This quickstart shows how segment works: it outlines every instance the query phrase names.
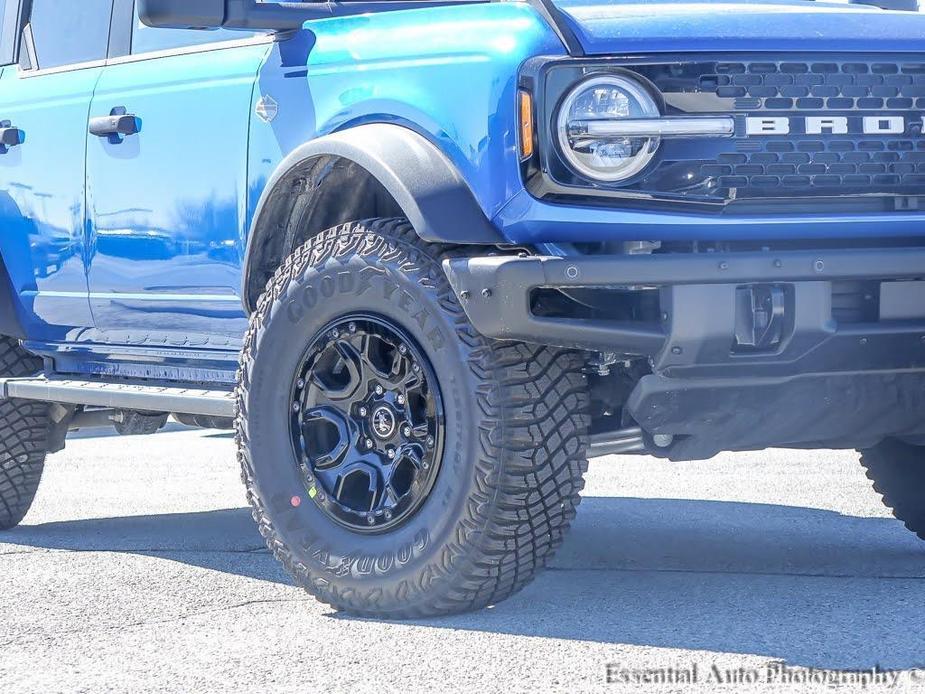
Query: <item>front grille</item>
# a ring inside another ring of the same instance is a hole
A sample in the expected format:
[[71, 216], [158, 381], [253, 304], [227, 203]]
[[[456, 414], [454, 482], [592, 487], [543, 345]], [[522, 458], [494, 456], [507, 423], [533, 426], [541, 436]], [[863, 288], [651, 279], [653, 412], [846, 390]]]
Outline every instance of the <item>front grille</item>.
[[891, 140], [871, 142], [832, 141], [801, 139], [791, 143], [769, 143], [758, 152], [740, 151], [718, 155], [716, 164], [708, 163], [700, 166], [701, 175], [714, 178], [719, 188], [736, 190], [739, 196], [765, 196], [771, 194], [785, 194], [789, 196], [810, 196], [820, 194], [838, 195], [861, 189], [915, 195], [922, 192], [925, 185], [925, 148], [910, 140]]
[[733, 110], [767, 116], [840, 115], [858, 121], [865, 115], [903, 115], [909, 123], [908, 136], [870, 137], [856, 134], [816, 136], [796, 132], [782, 137], [754, 137], [735, 142], [735, 150], [717, 155], [715, 163], [702, 163], [700, 173], [715, 180], [718, 187], [736, 191], [736, 197], [840, 195], [859, 190], [908, 195], [920, 194], [925, 188], [925, 147], [920, 110], [925, 108], [925, 62], [834, 62], [830, 61], [770, 62], [718, 62], [713, 72], [699, 76], [699, 87], [706, 92], [711, 91], [719, 98], [734, 99]]
[[[663, 140], [656, 161], [634, 181], [614, 186], [590, 184], [597, 194], [613, 198], [698, 203], [714, 208], [742, 205], [744, 211], [766, 212], [781, 208], [782, 203], [798, 205], [812, 201], [814, 208], [832, 202], [858, 210], [925, 209], [925, 138], [922, 131], [925, 108], [925, 62], [922, 55], [802, 56], [784, 54], [772, 61], [766, 55], [725, 57], [716, 60], [703, 57], [638, 59], [585, 65], [584, 73], [617, 67], [637, 73], [653, 84], [661, 96], [665, 115], [733, 114], [736, 120], [736, 137], [693, 140]], [[789, 134], [747, 134], [748, 118], [785, 118], [791, 130]], [[905, 131], [893, 134], [864, 134], [864, 118], [902, 117]], [[847, 119], [848, 133], [807, 131], [807, 117]], [[590, 187], [587, 181], [579, 182], [564, 167], [552, 162], [549, 167], [550, 177], [564, 188]]]
[[717, 63], [712, 73], [700, 75], [699, 86], [703, 91], [712, 91], [719, 97], [737, 99], [736, 107], [745, 110], [804, 111], [868, 109], [902, 111], [925, 108], [925, 62], [729, 62]]

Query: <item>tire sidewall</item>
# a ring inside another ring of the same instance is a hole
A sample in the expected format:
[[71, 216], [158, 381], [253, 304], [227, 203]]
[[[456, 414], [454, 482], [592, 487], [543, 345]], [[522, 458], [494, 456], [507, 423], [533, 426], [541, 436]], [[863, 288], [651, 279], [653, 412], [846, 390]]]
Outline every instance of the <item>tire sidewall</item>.
[[[479, 339], [459, 340], [461, 311], [438, 265], [421, 253], [391, 242], [365, 240], [370, 248], [346, 249], [338, 247], [323, 260], [296, 271], [284, 290], [263, 309], [265, 314], [255, 338], [246, 396], [248, 455], [253, 475], [252, 492], [260, 498], [279, 539], [287, 546], [295, 563], [306, 566], [309, 574], [324, 584], [335, 583], [341, 592], [373, 589], [397, 592], [404, 581], [404, 590], [426, 589], [452, 566], [455, 556], [465, 554], [458, 531], [470, 503], [489, 503], [489, 498], [480, 497], [474, 460], [481, 446], [480, 433], [488, 429], [477, 395], [479, 385], [469, 366]], [[413, 516], [393, 530], [374, 534], [353, 532], [330, 519], [309, 497], [293, 451], [288, 427], [292, 379], [307, 347], [323, 327], [351, 313], [378, 316], [401, 326], [414, 340], [436, 373], [444, 410], [445, 431], [441, 466], [430, 494]]]

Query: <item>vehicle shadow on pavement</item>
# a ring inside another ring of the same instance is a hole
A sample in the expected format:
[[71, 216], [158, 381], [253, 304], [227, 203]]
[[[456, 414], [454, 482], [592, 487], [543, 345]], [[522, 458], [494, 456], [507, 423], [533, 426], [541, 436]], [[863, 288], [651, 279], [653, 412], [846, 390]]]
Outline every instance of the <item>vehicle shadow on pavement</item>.
[[[853, 517], [819, 509], [719, 501], [590, 497], [583, 500], [574, 527], [550, 567], [520, 593], [490, 609], [455, 617], [415, 620], [416, 625], [606, 643], [760, 655], [797, 666], [846, 670], [879, 667], [900, 669], [925, 665], [925, 545], [893, 519]], [[690, 654], [677, 654], [655, 665], [689, 665]], [[620, 660], [620, 648], [614, 647], [614, 663]], [[709, 667], [709, 656], [698, 657]]]
[[[783, 660], [789, 664], [833, 669], [906, 668], [925, 665], [925, 646], [921, 626], [925, 621], [925, 546], [893, 519], [859, 518], [817, 509], [720, 501], [585, 497], [571, 533], [549, 569], [522, 592], [495, 607], [471, 614], [411, 622], [422, 626], [615, 644], [614, 658], [619, 661], [620, 644], [751, 654]], [[202, 512], [83, 520], [20, 527], [0, 537], [4, 545], [62, 550], [123, 552], [158, 557], [221, 572], [288, 584], [289, 578], [264, 547], [246, 508]]]
[[0, 535], [0, 543], [12, 546], [87, 552], [115, 552], [157, 557], [207, 569], [286, 584], [293, 583], [288, 575], [270, 554], [257, 530], [248, 507], [199, 512], [120, 517], [54, 522], [31, 526], [23, 525]]

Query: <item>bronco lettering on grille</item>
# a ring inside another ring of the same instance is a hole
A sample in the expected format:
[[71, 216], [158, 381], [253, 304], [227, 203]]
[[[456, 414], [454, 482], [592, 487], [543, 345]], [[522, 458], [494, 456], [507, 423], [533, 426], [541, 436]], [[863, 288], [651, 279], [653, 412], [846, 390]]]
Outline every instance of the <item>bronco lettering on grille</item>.
[[777, 117], [747, 117], [746, 122], [746, 131], [748, 135], [786, 135], [792, 133], [792, 125], [802, 123], [803, 127], [802, 132], [806, 134], [839, 134], [860, 133], [870, 135], [904, 134], [906, 130], [906, 119], [901, 116], [875, 116], [852, 118], [837, 116], [828, 116], [799, 118]]

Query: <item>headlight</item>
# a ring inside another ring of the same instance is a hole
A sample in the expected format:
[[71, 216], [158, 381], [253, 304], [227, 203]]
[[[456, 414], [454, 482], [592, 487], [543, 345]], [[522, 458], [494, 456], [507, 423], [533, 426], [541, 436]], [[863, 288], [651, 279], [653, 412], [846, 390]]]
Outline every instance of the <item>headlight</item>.
[[641, 84], [628, 77], [620, 75], [596, 75], [578, 84], [562, 102], [557, 119], [558, 139], [562, 155], [577, 172], [591, 179], [608, 182], [616, 182], [628, 179], [643, 169], [653, 157], [659, 145], [659, 138], [655, 136], [602, 135], [595, 122], [605, 121], [612, 123], [625, 119], [657, 119], [660, 115], [657, 103]]

